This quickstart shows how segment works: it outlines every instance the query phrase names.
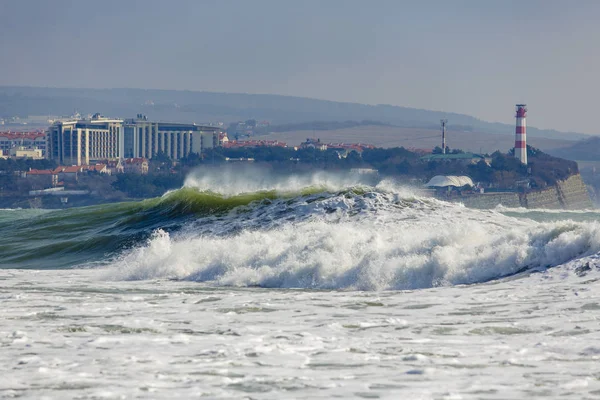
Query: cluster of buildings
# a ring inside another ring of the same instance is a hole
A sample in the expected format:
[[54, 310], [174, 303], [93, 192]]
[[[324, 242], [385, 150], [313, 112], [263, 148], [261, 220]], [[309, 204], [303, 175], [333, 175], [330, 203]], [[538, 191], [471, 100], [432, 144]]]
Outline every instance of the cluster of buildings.
[[237, 140], [230, 141], [228, 140], [226, 134], [222, 140], [222, 146], [225, 148], [238, 148], [261, 147], [287, 147], [287, 143], [275, 140], [255, 140], [235, 141]]
[[[228, 148], [274, 147], [288, 147], [285, 142], [274, 140], [230, 140], [220, 127], [192, 124], [159, 122], [149, 121], [145, 115], [139, 114], [133, 119], [108, 118], [98, 114], [85, 118], [77, 115], [69, 119], [55, 120], [46, 131], [22, 132], [0, 132], [0, 157], [26, 158], [39, 159], [44, 158], [55, 160], [58, 164], [73, 167], [80, 167], [78, 173], [91, 170], [89, 166], [106, 165], [106, 172], [111, 174], [132, 171], [143, 173], [147, 172], [148, 160], [158, 155], [166, 156], [173, 160], [179, 160], [193, 153], [202, 154], [205, 150], [221, 146]], [[353, 151], [360, 153], [366, 148], [374, 148], [367, 144], [321, 143], [320, 139], [308, 139], [297, 148], [316, 148], [320, 150], [334, 149], [339, 151], [342, 157]], [[53, 171], [33, 171], [32, 174], [59, 175]], [[265, 121], [255, 124], [262, 126], [269, 123]]]
[[98, 163], [90, 165], [82, 165], [60, 166], [54, 169], [43, 169], [45, 170], [34, 169], [24, 172], [24, 177], [35, 184], [32, 186], [51, 187], [63, 186], [66, 183], [72, 183], [77, 182], [82, 175], [95, 174], [111, 175], [118, 173], [124, 173], [147, 174], [149, 169], [148, 159], [142, 158], [130, 158], [122, 160], [107, 160], [102, 163]]
[[376, 147], [370, 144], [358, 143], [324, 143], [319, 139], [311, 138], [307, 138], [305, 142], [300, 145], [300, 148], [307, 149], [316, 149], [321, 151], [325, 151], [330, 149], [336, 151], [339, 158], [346, 158], [350, 152], [355, 152], [361, 154], [366, 149], [372, 149]]
[[3, 158], [11, 157], [18, 158], [26, 158], [39, 159], [44, 158], [46, 147], [46, 135], [44, 131], [22, 132], [15, 132], [8, 131], [4, 132], [0, 132], [0, 157]]
[[220, 128], [194, 124], [170, 123], [149, 121], [146, 116], [139, 114], [134, 119], [123, 119], [107, 118], [96, 113], [91, 118], [83, 119], [77, 118], [55, 121], [46, 131], [24, 132], [0, 132], [0, 157], [29, 158], [38, 159], [45, 158], [54, 160], [61, 165], [79, 166], [90, 165], [107, 160], [150, 159], [159, 154], [163, 154], [174, 160], [178, 160], [187, 156], [191, 153], [201, 153], [208, 148], [217, 147], [220, 142]]
[[108, 173], [107, 166], [105, 163], [92, 166], [62, 166], [58, 167], [53, 170], [48, 169], [44, 170], [32, 169], [26, 172], [25, 171], [25, 176], [29, 181], [33, 183], [32, 187], [52, 187], [63, 186], [65, 182], [76, 182], [81, 174], [93, 171], [104, 174]]
[[270, 124], [270, 122], [265, 120], [261, 121], [257, 121], [253, 119], [248, 120], [236, 122], [231, 124], [228, 130], [234, 137], [245, 136], [249, 137], [257, 133], [257, 130], [268, 127]]
[[[59, 165], [78, 166], [87, 166], [105, 163], [108, 171], [117, 172], [127, 170], [126, 165], [136, 165], [136, 170], [147, 171], [142, 165], [157, 155], [164, 155], [173, 160], [179, 160], [193, 153], [202, 154], [205, 150], [221, 146], [228, 148], [271, 147], [287, 147], [287, 143], [274, 140], [229, 140], [226, 133], [220, 127], [192, 124], [157, 122], [149, 121], [145, 115], [139, 114], [135, 118], [129, 119], [107, 118], [99, 114], [83, 119], [78, 115], [70, 119], [54, 121], [47, 131], [21, 132], [0, 132], [0, 157], [30, 158], [35, 159], [48, 158], [56, 161]], [[320, 139], [308, 138], [298, 147], [303, 149], [336, 150], [340, 157], [345, 157], [351, 152], [361, 153], [366, 149], [370, 149], [375, 146], [361, 143], [323, 143]], [[526, 134], [526, 104], [517, 104], [516, 109], [515, 155], [523, 164], [527, 165]], [[428, 154], [423, 156], [424, 161], [450, 161], [468, 163], [476, 163], [482, 160], [489, 164], [489, 158], [474, 153], [445, 154], [445, 132], [447, 120], [442, 120], [442, 154]], [[266, 126], [269, 122], [249, 120], [238, 124], [242, 130], [251, 127]]]
[[300, 145], [301, 148], [315, 148], [324, 151], [329, 149], [340, 150], [344, 150], [355, 151], [361, 153], [366, 149], [371, 149], [375, 148], [373, 145], [360, 143], [324, 143], [319, 139], [311, 138], [307, 138], [305, 142]]

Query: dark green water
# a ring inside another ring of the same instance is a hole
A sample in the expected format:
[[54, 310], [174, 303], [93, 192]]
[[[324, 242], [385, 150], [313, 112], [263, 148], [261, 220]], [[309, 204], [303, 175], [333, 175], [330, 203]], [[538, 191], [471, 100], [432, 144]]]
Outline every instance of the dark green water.
[[38, 210], [34, 209], [12, 210], [0, 210], [0, 264], [1, 268], [44, 269], [67, 268], [72, 266], [103, 261], [119, 251], [133, 246], [149, 237], [154, 229], [160, 228], [168, 232], [177, 231], [186, 223], [200, 217], [223, 214], [237, 207], [260, 201], [268, 201], [276, 197], [275, 192], [264, 192], [241, 195], [226, 198], [218, 194], [208, 193], [201, 193], [193, 189], [180, 189], [162, 197], [138, 202], [128, 202], [61, 210]]

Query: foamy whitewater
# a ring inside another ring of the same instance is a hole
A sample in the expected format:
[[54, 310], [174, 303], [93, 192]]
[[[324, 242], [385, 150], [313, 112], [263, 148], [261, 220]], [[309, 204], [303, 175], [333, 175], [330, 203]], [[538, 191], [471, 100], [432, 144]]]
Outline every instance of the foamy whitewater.
[[249, 169], [242, 174], [224, 170], [218, 174], [197, 173], [189, 177], [184, 187], [157, 199], [68, 210], [0, 210], [0, 369], [0, 397], [37, 399], [228, 398], [269, 399], [324, 398], [491, 399], [526, 398], [596, 398], [600, 396], [600, 212], [593, 210], [564, 212], [517, 209], [476, 210], [422, 196], [418, 191], [387, 182], [372, 182], [359, 175], [320, 174], [285, 177]]

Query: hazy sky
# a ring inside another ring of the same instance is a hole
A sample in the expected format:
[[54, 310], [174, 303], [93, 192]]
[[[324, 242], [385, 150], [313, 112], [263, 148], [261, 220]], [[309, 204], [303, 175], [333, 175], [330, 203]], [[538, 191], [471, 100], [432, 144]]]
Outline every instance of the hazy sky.
[[115, 88], [126, 87], [283, 94], [373, 104], [389, 104], [469, 114], [488, 121], [513, 122], [515, 102], [526, 102], [529, 107], [529, 124], [540, 127], [600, 134], [596, 120], [600, 82], [600, 1], [511, 0], [441, 0], [437, 1], [365, 0], [137, 0], [0, 0], [0, 85]]

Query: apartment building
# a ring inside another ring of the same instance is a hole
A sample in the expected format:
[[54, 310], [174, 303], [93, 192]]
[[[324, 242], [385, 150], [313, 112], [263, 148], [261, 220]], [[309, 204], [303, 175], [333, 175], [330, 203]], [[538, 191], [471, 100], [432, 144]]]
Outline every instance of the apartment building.
[[216, 127], [191, 124], [156, 122], [148, 121], [146, 117], [140, 114], [134, 119], [126, 120], [124, 124], [124, 158], [151, 158], [160, 152], [165, 154], [173, 160], [178, 160], [192, 153], [202, 153], [205, 149], [219, 146], [219, 134], [220, 128]]
[[107, 159], [114, 159], [122, 157], [123, 151], [123, 120], [119, 119], [106, 118], [96, 113], [92, 118], [81, 120], [64, 120], [55, 122], [47, 131], [47, 157], [55, 160], [61, 165], [86, 165], [93, 161]]
[[60, 165], [85, 165], [101, 160], [109, 160], [131, 158], [145, 158], [150, 159], [158, 153], [163, 153], [175, 161], [193, 153], [202, 153], [205, 149], [218, 146], [219, 140], [219, 128], [215, 127], [190, 124], [155, 122], [148, 121], [146, 117], [140, 114], [134, 119], [125, 120], [108, 118], [96, 114], [89, 119], [56, 121], [48, 130], [47, 138], [48, 158], [55, 159]]
[[9, 155], [14, 148], [23, 148], [35, 150], [41, 150], [43, 156], [45, 155], [46, 149], [46, 134], [41, 131], [34, 131], [30, 132], [0, 132], [0, 149], [5, 155]]

